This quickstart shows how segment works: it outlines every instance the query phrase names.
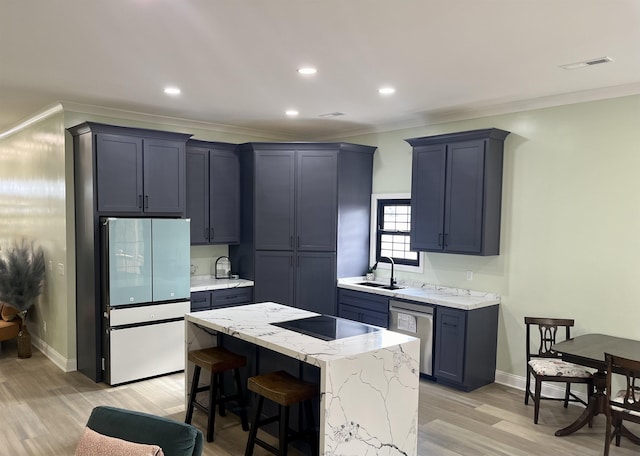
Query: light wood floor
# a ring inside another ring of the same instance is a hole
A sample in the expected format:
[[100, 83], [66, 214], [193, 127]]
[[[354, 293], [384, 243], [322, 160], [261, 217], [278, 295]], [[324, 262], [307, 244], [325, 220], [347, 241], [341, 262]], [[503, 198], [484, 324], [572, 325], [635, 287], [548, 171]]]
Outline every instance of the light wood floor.
[[[3, 342], [0, 357], [0, 456], [37, 455], [72, 455], [92, 408], [97, 405], [111, 405], [169, 417], [182, 421], [184, 417], [183, 391], [184, 383], [182, 373], [116, 387], [95, 383], [79, 373], [63, 373], [35, 348], [31, 359], [17, 359], [15, 341]], [[574, 455], [586, 456], [602, 454], [604, 437], [604, 416], [597, 416], [592, 429], [585, 428], [571, 436], [560, 438], [552, 434], [572, 421], [581, 413], [581, 408], [571, 406], [565, 410], [559, 402], [543, 402], [541, 409], [540, 425], [533, 425], [533, 407], [523, 405], [523, 392], [508, 387], [493, 384], [470, 393], [463, 393], [423, 380], [421, 384], [419, 418], [419, 455], [453, 456], [484, 455]], [[247, 434], [241, 431], [238, 418], [230, 414], [224, 418], [216, 417], [216, 442], [205, 444], [205, 456], [243, 455]], [[623, 439], [621, 448], [612, 447], [611, 456], [639, 455], [640, 448]], [[203, 414], [196, 411], [193, 423], [202, 429], [206, 427]], [[255, 454], [261, 456], [267, 453], [258, 447]], [[640, 434], [640, 428], [629, 425], [630, 429]]]

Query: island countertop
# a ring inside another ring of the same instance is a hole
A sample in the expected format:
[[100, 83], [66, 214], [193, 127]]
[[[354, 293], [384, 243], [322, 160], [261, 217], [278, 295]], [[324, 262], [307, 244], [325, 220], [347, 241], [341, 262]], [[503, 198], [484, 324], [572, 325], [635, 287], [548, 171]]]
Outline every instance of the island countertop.
[[279, 322], [320, 315], [316, 313], [275, 303], [260, 303], [228, 308], [221, 312], [217, 309], [186, 314], [186, 319], [203, 327], [224, 333], [298, 359], [317, 366], [323, 366], [330, 361], [397, 346], [417, 339], [410, 336], [382, 329], [377, 332], [359, 335], [336, 340], [327, 341], [269, 324]]
[[[186, 333], [185, 357], [192, 350], [216, 345], [218, 332], [283, 354], [320, 368], [319, 446], [321, 455], [359, 455], [372, 454], [387, 456], [400, 455], [417, 456], [417, 436], [419, 381], [419, 339], [383, 329], [379, 331], [331, 341], [327, 341], [279, 327], [270, 324], [318, 315], [317, 313], [270, 302], [191, 313], [185, 315]], [[186, 363], [185, 384], [189, 384], [192, 366]], [[277, 370], [278, 366], [266, 366], [272, 370]]]

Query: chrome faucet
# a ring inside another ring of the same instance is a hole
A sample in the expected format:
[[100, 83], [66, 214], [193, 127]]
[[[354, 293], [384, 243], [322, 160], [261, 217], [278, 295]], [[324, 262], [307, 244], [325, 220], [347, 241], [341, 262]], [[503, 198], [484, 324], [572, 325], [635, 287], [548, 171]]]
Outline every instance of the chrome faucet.
[[382, 258], [388, 259], [391, 264], [391, 271], [390, 284], [390, 288], [393, 289], [396, 283], [397, 283], [394, 277], [394, 260], [390, 257], [386, 256], [382, 256], [379, 258], [383, 259]]

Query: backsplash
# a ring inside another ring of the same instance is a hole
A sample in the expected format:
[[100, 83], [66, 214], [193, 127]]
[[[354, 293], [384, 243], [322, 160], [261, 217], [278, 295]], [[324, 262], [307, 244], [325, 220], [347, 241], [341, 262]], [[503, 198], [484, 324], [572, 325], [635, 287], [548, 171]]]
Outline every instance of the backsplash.
[[217, 259], [222, 256], [228, 256], [228, 245], [206, 245], [202, 246], [191, 246], [190, 250], [191, 256], [190, 260], [191, 268], [191, 275], [211, 275], [213, 272], [214, 265]]

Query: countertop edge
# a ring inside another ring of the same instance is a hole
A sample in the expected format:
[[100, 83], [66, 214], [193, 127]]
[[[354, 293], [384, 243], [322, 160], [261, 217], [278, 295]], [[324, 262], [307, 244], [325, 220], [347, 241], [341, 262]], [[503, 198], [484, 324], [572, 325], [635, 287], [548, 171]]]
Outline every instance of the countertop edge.
[[[424, 296], [420, 296], [420, 288], [407, 288], [396, 290], [387, 290], [380, 288], [371, 287], [350, 283], [351, 279], [339, 279], [337, 287], [340, 288], [386, 296], [393, 298], [416, 302], [419, 303], [436, 305], [463, 310], [471, 310], [498, 305], [502, 302], [499, 297], [492, 297], [485, 299], [478, 296], [468, 296], [462, 295], [454, 296], [442, 293], [432, 292], [425, 292]], [[478, 300], [482, 299], [480, 302], [466, 303], [458, 301], [471, 300]]]
[[192, 278], [190, 286], [190, 292], [208, 291], [247, 287], [254, 287], [254, 281], [246, 279], [216, 279], [212, 277]]

